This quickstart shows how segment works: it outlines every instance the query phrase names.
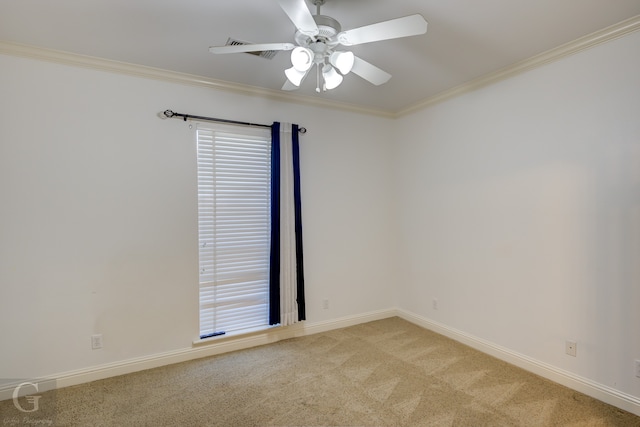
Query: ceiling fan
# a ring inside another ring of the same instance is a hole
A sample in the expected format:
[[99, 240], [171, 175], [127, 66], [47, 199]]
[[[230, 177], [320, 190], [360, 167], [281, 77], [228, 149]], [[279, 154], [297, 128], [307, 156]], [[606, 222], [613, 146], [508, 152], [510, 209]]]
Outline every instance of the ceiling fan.
[[276, 0], [297, 29], [294, 38], [295, 43], [273, 43], [215, 46], [210, 47], [209, 52], [216, 54], [241, 53], [268, 51], [291, 51], [292, 67], [284, 71], [287, 78], [282, 90], [296, 90], [310, 72], [314, 65], [316, 66], [316, 92], [334, 89], [342, 83], [343, 76], [351, 72], [375, 85], [384, 84], [391, 78], [390, 74], [356, 56], [352, 52], [338, 49], [340, 45], [345, 46], [353, 46], [378, 41], [424, 34], [427, 30], [427, 23], [421, 15], [417, 14], [385, 21], [345, 31], [342, 31], [340, 23], [332, 17], [321, 15], [320, 8], [327, 0], [312, 0], [317, 9], [316, 15], [312, 15], [303, 0]]

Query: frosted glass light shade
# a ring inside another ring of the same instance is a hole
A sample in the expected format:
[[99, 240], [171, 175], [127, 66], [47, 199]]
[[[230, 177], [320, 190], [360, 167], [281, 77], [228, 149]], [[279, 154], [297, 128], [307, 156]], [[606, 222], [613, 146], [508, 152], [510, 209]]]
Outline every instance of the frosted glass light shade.
[[294, 68], [299, 71], [304, 72], [310, 69], [313, 64], [314, 56], [313, 52], [309, 49], [300, 46], [295, 48], [294, 48], [291, 54], [291, 61]]
[[337, 51], [332, 53], [329, 59], [330, 63], [334, 66], [344, 75], [348, 74], [352, 70], [355, 60], [355, 55], [351, 52], [341, 52]]
[[323, 77], [325, 82], [325, 86], [328, 91], [335, 88], [341, 84], [344, 78], [339, 74], [336, 71], [331, 65], [328, 64], [323, 67], [322, 72]]
[[306, 71], [302, 71], [298, 70], [294, 67], [285, 70], [285, 74], [287, 78], [290, 82], [296, 86], [300, 86], [302, 80], [306, 75]]

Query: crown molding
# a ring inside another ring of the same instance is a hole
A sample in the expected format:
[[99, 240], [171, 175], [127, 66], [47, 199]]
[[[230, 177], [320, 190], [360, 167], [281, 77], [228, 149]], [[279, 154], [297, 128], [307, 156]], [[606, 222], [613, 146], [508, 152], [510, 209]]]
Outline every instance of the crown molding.
[[508, 78], [569, 56], [609, 41], [619, 38], [636, 31], [640, 30], [640, 14], [636, 16], [606, 28], [554, 48], [491, 73], [485, 75], [453, 88], [437, 94], [396, 113], [394, 117], [398, 118], [447, 100]]
[[629, 19], [498, 70], [427, 98], [413, 105], [398, 111], [388, 111], [308, 96], [294, 95], [287, 92], [272, 90], [199, 76], [128, 63], [4, 41], [0, 41], [0, 54], [4, 54], [54, 62], [69, 65], [187, 85], [227, 91], [253, 96], [258, 96], [279, 101], [340, 110], [389, 118], [398, 118], [429, 107], [436, 104], [544, 65], [612, 40], [622, 37], [630, 33], [640, 30], [640, 14]]
[[396, 115], [392, 112], [308, 96], [292, 95], [287, 92], [272, 90], [189, 74], [112, 60], [78, 54], [0, 40], [0, 54], [3, 54], [52, 62], [73, 66], [163, 81], [167, 82], [227, 91], [252, 96], [258, 96], [284, 102], [302, 104], [312, 106], [343, 110], [363, 114], [392, 118]]

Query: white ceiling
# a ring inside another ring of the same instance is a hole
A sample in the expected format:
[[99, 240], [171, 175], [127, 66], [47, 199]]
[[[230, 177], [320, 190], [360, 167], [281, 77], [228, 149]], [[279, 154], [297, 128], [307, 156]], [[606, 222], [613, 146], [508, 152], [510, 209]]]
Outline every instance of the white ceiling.
[[[640, 0], [327, 0], [321, 13], [337, 19], [345, 30], [419, 12], [428, 22], [428, 31], [425, 35], [354, 46], [350, 50], [360, 57], [392, 74], [392, 80], [381, 86], [374, 86], [354, 75], [348, 75], [338, 89], [316, 95], [314, 79], [307, 79], [295, 94], [310, 97], [320, 97], [385, 112], [398, 112], [444, 91], [640, 14]], [[197, 75], [204, 77], [279, 91], [285, 81], [284, 70], [290, 66], [289, 54], [281, 51], [271, 60], [247, 54], [214, 55], [207, 52], [210, 45], [224, 45], [229, 37], [253, 43], [292, 42], [295, 28], [275, 0], [0, 0], [0, 41], [19, 43]], [[308, 0], [309, 9], [315, 14], [315, 6]]]

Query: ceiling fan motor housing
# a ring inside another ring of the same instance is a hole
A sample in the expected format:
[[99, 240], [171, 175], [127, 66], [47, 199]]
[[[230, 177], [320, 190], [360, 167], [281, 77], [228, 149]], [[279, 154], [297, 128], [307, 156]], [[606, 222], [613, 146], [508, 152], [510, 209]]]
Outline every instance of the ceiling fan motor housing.
[[297, 31], [295, 35], [295, 40], [297, 44], [304, 47], [308, 47], [315, 42], [321, 42], [333, 47], [338, 44], [337, 36], [341, 31], [341, 24], [336, 20], [328, 16], [320, 15], [314, 15], [313, 18], [318, 27], [319, 33], [315, 36], [310, 36]]
[[335, 37], [341, 30], [341, 26], [339, 22], [333, 18], [323, 15], [315, 15], [313, 17], [319, 29], [319, 33], [316, 37], [322, 37], [328, 39]]

